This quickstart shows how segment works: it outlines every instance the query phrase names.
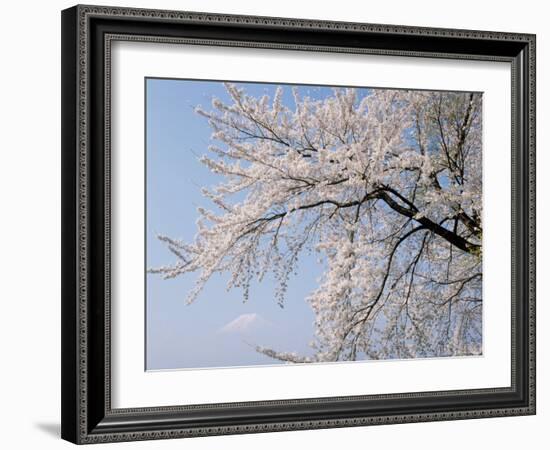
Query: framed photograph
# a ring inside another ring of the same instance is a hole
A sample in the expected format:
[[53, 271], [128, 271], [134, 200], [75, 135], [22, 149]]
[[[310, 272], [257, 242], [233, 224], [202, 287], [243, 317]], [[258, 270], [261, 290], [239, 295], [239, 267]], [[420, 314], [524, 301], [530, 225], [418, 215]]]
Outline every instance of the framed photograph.
[[75, 5], [62, 14], [62, 437], [77, 444], [535, 414], [535, 35]]

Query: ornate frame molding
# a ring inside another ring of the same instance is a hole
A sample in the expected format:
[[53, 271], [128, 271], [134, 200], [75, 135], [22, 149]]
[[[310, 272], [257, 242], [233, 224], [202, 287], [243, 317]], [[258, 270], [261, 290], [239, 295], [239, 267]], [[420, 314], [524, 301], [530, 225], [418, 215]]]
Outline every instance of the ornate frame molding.
[[[76, 6], [63, 12], [63, 277], [63, 365], [62, 436], [75, 443], [90, 443], [322, 428], [535, 414], [535, 35], [523, 34], [278, 18], [91, 6]], [[512, 384], [511, 388], [369, 396], [287, 400], [283, 401], [129, 409], [112, 409], [110, 399], [110, 87], [111, 43], [116, 40], [234, 46], [442, 58], [505, 61], [512, 63], [512, 98], [513, 193], [514, 199], [512, 216], [513, 238], [513, 272], [519, 269], [513, 277], [513, 326]], [[248, 422], [222, 423], [207, 425], [183, 418], [172, 427], [168, 421], [192, 411], [201, 411], [204, 420], [211, 410], [251, 407], [280, 409], [360, 400], [366, 402], [396, 399], [413, 405], [417, 399], [454, 397], [473, 403], [471, 409], [437, 408], [399, 413], [383, 414], [372, 411], [345, 417], [329, 417]], [[193, 26], [201, 33], [201, 28], [228, 30], [231, 26], [247, 30], [250, 36], [267, 29], [273, 36], [283, 31], [295, 37], [312, 30], [337, 33], [332, 42], [275, 42], [256, 39], [221, 39], [214, 37], [176, 37], [123, 31], [128, 23], [144, 30], [152, 23], [159, 23], [171, 28]], [[340, 45], [348, 34], [376, 40], [375, 47]], [[499, 395], [508, 395], [509, 401], [487, 405], [476, 403], [476, 397], [495, 398]], [[403, 40], [405, 49], [385, 47], [384, 42], [391, 38]], [[441, 51], [441, 39], [456, 43], [452, 52]], [[96, 111], [99, 95], [104, 122], [98, 129]], [[428, 38], [429, 48], [414, 49], [418, 37]], [[99, 344], [103, 344], [101, 368], [95, 355]], [[104, 249], [97, 255], [93, 245], [97, 241]], [[92, 401], [90, 395], [97, 396], [101, 387], [101, 402]], [[97, 149], [102, 147], [103, 156], [97, 164]], [[100, 277], [102, 288], [100, 294], [96, 282]], [[481, 51], [482, 42], [491, 53]], [[104, 92], [97, 92], [100, 81]]]

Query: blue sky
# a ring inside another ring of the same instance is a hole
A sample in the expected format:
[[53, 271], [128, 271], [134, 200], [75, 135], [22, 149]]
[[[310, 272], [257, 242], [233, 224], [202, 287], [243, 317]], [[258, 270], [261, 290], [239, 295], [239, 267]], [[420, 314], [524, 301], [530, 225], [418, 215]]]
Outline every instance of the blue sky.
[[[280, 308], [274, 298], [275, 285], [271, 279], [253, 285], [248, 302], [243, 303], [242, 292], [238, 290], [226, 291], [227, 276], [219, 275], [212, 278], [197, 300], [191, 305], [186, 304], [187, 293], [192, 289], [195, 276], [191, 274], [164, 281], [159, 275], [147, 274], [146, 320], [146, 366], [147, 370], [258, 365], [281, 363], [254, 351], [253, 345], [262, 345], [281, 351], [294, 351], [304, 355], [313, 353], [307, 344], [313, 339], [313, 313], [304, 298], [316, 287], [323, 268], [311, 257], [304, 256], [299, 263], [299, 275], [290, 280], [285, 306]], [[147, 268], [173, 263], [173, 256], [156, 237], [157, 233], [191, 242], [196, 232], [197, 206], [210, 207], [209, 201], [202, 197], [200, 189], [217, 183], [221, 180], [197, 160], [208, 151], [211, 131], [206, 119], [195, 113], [194, 108], [199, 105], [209, 109], [213, 96], [229, 103], [229, 98], [221, 82], [148, 78], [146, 82], [147, 215], [146, 220], [147, 254]], [[256, 96], [267, 94], [272, 97], [277, 85], [268, 84], [238, 83], [248, 94]], [[300, 95], [321, 98], [333, 93], [329, 87], [300, 86]], [[285, 86], [283, 103], [294, 105], [290, 86]]]

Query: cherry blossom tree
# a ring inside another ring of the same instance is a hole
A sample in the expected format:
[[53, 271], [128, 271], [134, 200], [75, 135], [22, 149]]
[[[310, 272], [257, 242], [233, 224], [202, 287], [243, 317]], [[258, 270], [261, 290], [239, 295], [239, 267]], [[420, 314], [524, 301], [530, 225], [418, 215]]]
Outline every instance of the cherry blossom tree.
[[482, 163], [481, 94], [477, 93], [374, 89], [370, 90], [334, 89], [333, 94], [323, 99], [301, 98], [298, 89], [293, 89], [294, 105], [283, 104], [283, 88], [278, 87], [273, 97], [254, 98], [235, 85], [225, 84], [231, 100], [228, 104], [214, 98], [211, 111], [199, 108], [195, 111], [209, 121], [214, 144], [200, 160], [213, 172], [222, 176], [222, 183], [202, 192], [213, 204], [211, 209], [199, 208], [196, 239], [186, 243], [167, 236], [159, 236], [176, 258], [172, 264], [149, 270], [170, 279], [193, 272], [199, 275], [187, 301], [193, 302], [212, 275], [219, 272], [229, 274], [228, 289], [241, 288], [246, 301], [251, 283], [271, 274], [278, 283], [274, 298], [283, 308], [289, 279], [297, 273], [301, 253], [315, 253], [324, 271], [317, 288], [306, 299], [316, 315], [311, 356], [259, 346], [257, 350], [273, 358], [290, 362], [313, 362], [481, 354], [482, 283]]

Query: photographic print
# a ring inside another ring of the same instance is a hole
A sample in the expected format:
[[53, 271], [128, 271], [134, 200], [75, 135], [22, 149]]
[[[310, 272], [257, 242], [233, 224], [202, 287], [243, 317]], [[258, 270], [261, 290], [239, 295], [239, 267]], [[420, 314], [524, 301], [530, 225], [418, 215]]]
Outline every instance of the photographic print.
[[482, 242], [482, 93], [359, 87], [145, 78], [146, 202], [146, 370], [155, 370], [477, 356], [483, 351]]

